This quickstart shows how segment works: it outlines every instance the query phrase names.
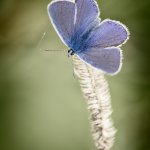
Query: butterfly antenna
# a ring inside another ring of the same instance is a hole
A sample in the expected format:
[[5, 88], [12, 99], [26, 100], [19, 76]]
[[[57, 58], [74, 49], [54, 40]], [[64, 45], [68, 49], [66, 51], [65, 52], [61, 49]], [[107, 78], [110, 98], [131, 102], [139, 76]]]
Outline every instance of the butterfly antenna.
[[40, 47], [41, 43], [43, 40], [46, 34], [46, 32], [44, 32], [38, 44], [37, 43], [37, 47]]
[[[44, 51], [64, 51], [66, 50], [62, 50], [54, 49], [56, 50], [52, 49], [54, 50], [50, 49], [44, 49]], [[41, 48], [41, 50], [42, 50], [42, 49]]]
[[[40, 47], [41, 43], [44, 39], [47, 32], [44, 32], [38, 44], [37, 45], [38, 49]], [[58, 50], [54, 49], [56, 50], [52, 49], [54, 50], [50, 49], [42, 49], [40, 48], [41, 51], [53, 51], [51, 52], [55, 51], [53, 52], [60, 51], [66, 51], [64, 50], [60, 50], [56, 49]]]
[[60, 51], [64, 51], [66, 50], [61, 50], [55, 49], [51, 50], [53, 49], [39, 49], [42, 51], [47, 51], [56, 52]]

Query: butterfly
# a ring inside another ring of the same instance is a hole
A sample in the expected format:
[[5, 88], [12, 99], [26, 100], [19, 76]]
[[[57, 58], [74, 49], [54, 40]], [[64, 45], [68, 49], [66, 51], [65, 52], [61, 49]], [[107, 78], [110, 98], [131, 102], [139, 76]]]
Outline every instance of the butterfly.
[[128, 40], [129, 34], [127, 27], [120, 22], [108, 19], [101, 21], [100, 17], [100, 13], [97, 2], [94, 0], [74, 0], [76, 1], [68, 0], [53, 0], [48, 6], [48, 14], [52, 24], [54, 28], [65, 45], [69, 47], [68, 54], [70, 56], [75, 54], [82, 60], [86, 63], [97, 69], [102, 71], [108, 74], [116, 74], [120, 70], [122, 63], [122, 54], [120, 46]]

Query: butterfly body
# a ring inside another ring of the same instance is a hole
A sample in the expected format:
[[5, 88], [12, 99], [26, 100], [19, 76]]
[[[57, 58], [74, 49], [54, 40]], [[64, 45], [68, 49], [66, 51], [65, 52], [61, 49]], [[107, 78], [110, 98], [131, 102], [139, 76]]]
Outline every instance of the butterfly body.
[[70, 47], [74, 53], [78, 53], [77, 54], [83, 51], [86, 51], [87, 49], [88, 38], [89, 39], [92, 32], [96, 27], [97, 23], [98, 25], [99, 19], [97, 19], [94, 21], [85, 28], [83, 32], [82, 29], [80, 32], [80, 30], [76, 32], [74, 32], [74, 36], [73, 34], [71, 42], [71, 47]]
[[69, 48], [68, 52], [68, 56], [75, 54], [82, 60], [93, 67], [104, 72], [108, 74], [116, 74], [120, 70], [121, 66], [122, 57], [120, 47], [122, 43], [125, 43], [128, 38], [129, 33], [127, 29], [124, 25], [119, 22], [107, 19], [101, 22], [99, 16], [100, 12], [97, 4], [95, 0], [77, 0], [74, 2], [70, 0], [53, 0], [48, 6], [48, 13], [51, 21], [56, 31], [61, 39]]

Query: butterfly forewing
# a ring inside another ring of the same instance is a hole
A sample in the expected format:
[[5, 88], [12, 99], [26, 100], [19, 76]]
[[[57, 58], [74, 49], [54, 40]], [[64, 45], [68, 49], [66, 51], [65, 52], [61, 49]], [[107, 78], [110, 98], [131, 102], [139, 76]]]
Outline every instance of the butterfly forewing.
[[67, 46], [70, 46], [71, 40], [71, 38], [74, 32], [74, 24], [75, 8], [75, 3], [71, 2], [73, 1], [64, 0], [66, 1], [62, 1], [54, 0], [56, 1], [52, 1], [48, 6], [48, 13], [52, 23], [58, 34], [63, 41]]
[[128, 36], [128, 31], [126, 27], [120, 23], [115, 21], [110, 20], [106, 20], [101, 23], [100, 24], [91, 34], [89, 38], [86, 43], [88, 47], [107, 48], [106, 47], [118, 46], [122, 44], [123, 42], [127, 40]]
[[76, 0], [75, 3], [75, 8], [76, 6], [75, 13], [75, 32], [79, 33], [77, 34], [82, 34], [90, 24], [98, 18], [99, 14], [99, 9], [97, 4], [95, 0]]

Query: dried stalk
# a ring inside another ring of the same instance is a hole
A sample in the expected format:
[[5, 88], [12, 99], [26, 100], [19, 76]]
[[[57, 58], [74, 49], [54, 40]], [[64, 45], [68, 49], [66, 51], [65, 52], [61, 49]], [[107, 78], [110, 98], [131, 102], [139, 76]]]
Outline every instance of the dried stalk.
[[115, 128], [114, 128], [112, 120], [110, 118], [111, 112], [112, 114], [111, 100], [107, 82], [105, 78], [104, 79], [104, 74], [86, 64], [82, 61], [76, 56], [73, 57], [74, 69], [75, 74], [79, 79], [80, 85], [84, 96], [88, 105], [88, 111], [89, 109], [91, 115], [90, 118], [91, 119], [92, 135], [96, 146], [98, 150], [110, 150], [113, 145], [114, 141], [114, 137], [116, 132]]

